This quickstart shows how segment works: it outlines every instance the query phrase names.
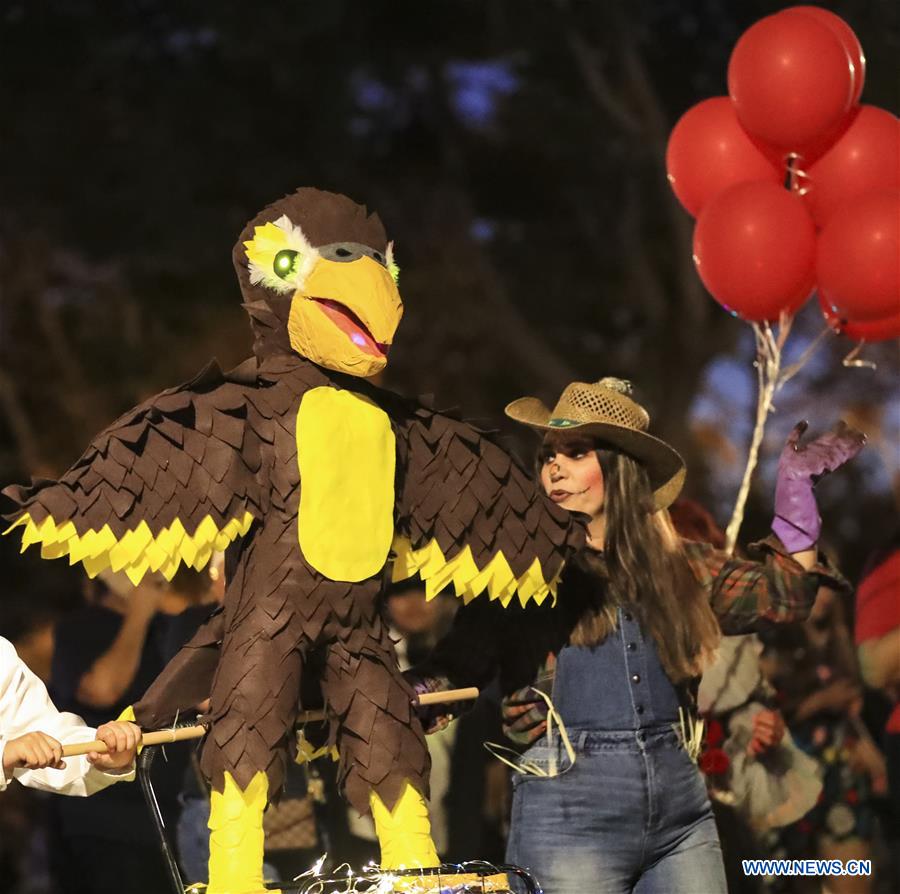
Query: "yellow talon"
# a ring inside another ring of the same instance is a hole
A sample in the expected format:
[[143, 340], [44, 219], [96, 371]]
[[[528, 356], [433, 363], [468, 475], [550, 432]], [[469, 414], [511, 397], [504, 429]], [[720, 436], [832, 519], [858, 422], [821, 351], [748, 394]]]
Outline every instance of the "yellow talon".
[[229, 772], [224, 773], [224, 788], [222, 792], [212, 791], [209, 825], [210, 835], [209, 883], [205, 894], [274, 894], [265, 888], [262, 875], [264, 837], [262, 821], [268, 793], [268, 781], [265, 773], [260, 771], [252, 779], [246, 790], [241, 790]]
[[393, 869], [436, 867], [440, 862], [430, 832], [430, 822], [427, 805], [422, 795], [408, 781], [393, 809], [389, 811], [378, 795], [374, 791], [369, 798], [381, 852], [381, 867]]

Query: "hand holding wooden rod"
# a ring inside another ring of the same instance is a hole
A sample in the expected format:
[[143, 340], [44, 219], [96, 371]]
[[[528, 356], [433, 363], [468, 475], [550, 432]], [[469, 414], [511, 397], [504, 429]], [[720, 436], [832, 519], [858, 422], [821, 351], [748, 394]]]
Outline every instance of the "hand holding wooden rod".
[[[167, 729], [144, 733], [142, 737], [141, 746], [165, 744], [188, 739], [201, 738], [207, 731], [207, 727], [203, 725], [195, 725], [181, 728]], [[108, 749], [104, 742], [98, 740], [89, 742], [68, 744], [63, 747], [63, 757], [83, 755], [93, 752], [100, 753], [106, 753]]]
[[[185, 740], [200, 738], [208, 731], [206, 726], [200, 724], [192, 726], [160, 730], [144, 733], [142, 739], [142, 746], [165, 744]], [[430, 693], [424, 693], [416, 700], [420, 704], [435, 704], [447, 702], [469, 701], [478, 698], [479, 689], [472, 687]], [[107, 746], [101, 741], [69, 744], [63, 747], [63, 757], [83, 755], [91, 752], [107, 753]], [[300, 712], [298, 723], [322, 721], [326, 718], [325, 709]]]

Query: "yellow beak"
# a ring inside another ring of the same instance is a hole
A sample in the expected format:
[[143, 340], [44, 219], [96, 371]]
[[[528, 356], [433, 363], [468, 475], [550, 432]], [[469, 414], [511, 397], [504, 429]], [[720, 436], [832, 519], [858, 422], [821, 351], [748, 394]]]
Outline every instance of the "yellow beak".
[[403, 305], [396, 284], [387, 270], [371, 258], [365, 256], [351, 262], [338, 262], [320, 258], [306, 279], [302, 288], [293, 297], [288, 325], [291, 344], [295, 351], [325, 367], [363, 377], [374, 375], [385, 367], [389, 348], [403, 313]]

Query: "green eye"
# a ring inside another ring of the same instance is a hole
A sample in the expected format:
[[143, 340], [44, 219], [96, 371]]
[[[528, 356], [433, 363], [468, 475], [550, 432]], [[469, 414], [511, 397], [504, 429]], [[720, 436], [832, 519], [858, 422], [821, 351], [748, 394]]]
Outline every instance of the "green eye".
[[275, 272], [280, 278], [285, 279], [293, 273], [295, 269], [298, 252], [294, 250], [284, 249], [277, 252], [274, 258], [273, 267]]

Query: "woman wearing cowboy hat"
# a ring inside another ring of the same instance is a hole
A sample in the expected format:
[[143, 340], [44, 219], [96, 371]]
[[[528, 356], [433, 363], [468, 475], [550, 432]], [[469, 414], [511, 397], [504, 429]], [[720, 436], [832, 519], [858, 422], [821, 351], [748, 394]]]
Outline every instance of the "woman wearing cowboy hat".
[[[530, 745], [516, 767], [507, 859], [512, 863], [530, 867], [547, 894], [579, 894], [607, 892], [726, 892], [721, 852], [704, 782], [688, 751], [692, 737], [683, 721], [693, 686], [722, 634], [746, 633], [772, 623], [798, 621], [807, 616], [821, 582], [840, 585], [839, 576], [816, 558], [820, 522], [812, 490], [815, 479], [843, 464], [861, 448], [865, 437], [843, 425], [802, 447], [799, 440], [805, 424], [795, 429], [780, 461], [773, 536], [755, 546], [761, 561], [741, 561], [703, 544], [679, 540], [665, 511], [682, 487], [685, 469], [678, 452], [648, 432], [649, 414], [632, 399], [629, 383], [608, 377], [596, 383], [571, 383], [551, 411], [534, 397], [513, 401], [505, 413], [542, 434], [537, 470], [548, 497], [566, 509], [587, 515], [588, 547], [581, 560], [565, 569], [555, 605], [504, 610], [486, 600], [476, 600], [459, 610], [453, 629], [412, 679], [419, 691], [488, 683], [499, 669], [506, 731], [514, 741]], [[448, 717], [423, 716], [427, 730], [439, 728]]]

